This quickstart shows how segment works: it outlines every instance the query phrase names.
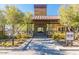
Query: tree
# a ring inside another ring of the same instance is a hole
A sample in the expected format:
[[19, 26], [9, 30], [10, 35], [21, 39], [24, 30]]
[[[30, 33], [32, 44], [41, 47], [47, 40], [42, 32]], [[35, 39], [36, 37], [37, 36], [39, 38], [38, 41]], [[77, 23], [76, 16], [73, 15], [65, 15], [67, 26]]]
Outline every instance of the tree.
[[65, 26], [69, 28], [71, 28], [72, 25], [74, 27], [78, 25], [79, 21], [79, 13], [78, 8], [79, 10], [78, 5], [69, 5], [67, 6], [61, 6], [59, 15], [60, 17], [60, 23]]
[[2, 10], [0, 10], [0, 25], [2, 28], [2, 35], [6, 34], [5, 33], [5, 25], [6, 21], [5, 20], [4, 11]]
[[15, 29], [14, 29], [16, 25], [17, 24], [21, 22], [23, 15], [23, 14], [19, 9], [14, 6], [9, 6], [8, 4], [5, 8], [5, 13], [6, 25], [8, 25], [12, 26], [12, 37], [13, 35], [12, 41], [12, 45], [14, 45], [14, 39]]
[[32, 13], [28, 12], [26, 13], [25, 14], [23, 19], [23, 23], [26, 27], [27, 35], [29, 31], [32, 27], [31, 28], [32, 23], [31, 25], [32, 21]]

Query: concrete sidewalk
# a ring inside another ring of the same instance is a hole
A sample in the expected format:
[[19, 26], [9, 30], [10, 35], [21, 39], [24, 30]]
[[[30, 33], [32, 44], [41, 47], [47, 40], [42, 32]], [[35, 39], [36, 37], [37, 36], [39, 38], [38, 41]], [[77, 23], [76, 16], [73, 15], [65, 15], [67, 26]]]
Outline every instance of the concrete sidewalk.
[[54, 44], [56, 44], [59, 50], [64, 51], [79, 51], [79, 41], [75, 41], [73, 42], [73, 46], [66, 46], [66, 45], [65, 41], [58, 41]]

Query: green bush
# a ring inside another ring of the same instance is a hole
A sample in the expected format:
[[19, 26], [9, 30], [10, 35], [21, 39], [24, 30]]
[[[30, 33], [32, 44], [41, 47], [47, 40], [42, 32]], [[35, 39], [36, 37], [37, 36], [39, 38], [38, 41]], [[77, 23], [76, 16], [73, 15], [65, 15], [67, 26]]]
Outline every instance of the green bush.
[[3, 31], [0, 31], [0, 35], [3, 34]]
[[2, 45], [6, 47], [11, 47], [12, 45], [12, 43], [10, 42], [6, 42], [5, 44], [5, 41]]
[[18, 34], [14, 37], [17, 39], [24, 38], [28, 38], [33, 37], [31, 35], [23, 34]]
[[56, 40], [57, 38], [57, 40], [61, 39], [65, 39], [65, 32], [54, 32], [52, 37]]
[[19, 35], [18, 33], [15, 37], [16, 39], [20, 39], [21, 37], [20, 33]]
[[0, 35], [0, 39], [7, 39], [10, 38], [6, 35]]
[[27, 35], [25, 34], [21, 34], [21, 38], [27, 38]]
[[29, 38], [33, 37], [30, 35], [25, 36], [28, 38]]

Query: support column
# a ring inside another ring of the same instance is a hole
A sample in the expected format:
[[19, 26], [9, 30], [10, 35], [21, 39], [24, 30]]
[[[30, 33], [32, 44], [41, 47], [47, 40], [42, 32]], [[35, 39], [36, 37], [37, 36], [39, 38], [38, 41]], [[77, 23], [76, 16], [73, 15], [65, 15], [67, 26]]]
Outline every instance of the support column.
[[45, 23], [43, 29], [46, 34], [46, 29], [47, 25]]

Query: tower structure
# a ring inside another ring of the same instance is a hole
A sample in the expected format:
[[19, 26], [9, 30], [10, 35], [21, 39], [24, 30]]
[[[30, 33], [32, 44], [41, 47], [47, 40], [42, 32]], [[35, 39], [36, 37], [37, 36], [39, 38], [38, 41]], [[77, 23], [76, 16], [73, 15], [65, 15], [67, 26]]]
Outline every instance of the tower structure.
[[35, 4], [34, 7], [34, 15], [37, 16], [46, 16], [47, 14], [47, 5], [45, 4]]

